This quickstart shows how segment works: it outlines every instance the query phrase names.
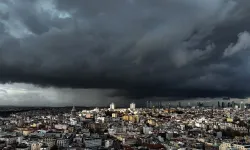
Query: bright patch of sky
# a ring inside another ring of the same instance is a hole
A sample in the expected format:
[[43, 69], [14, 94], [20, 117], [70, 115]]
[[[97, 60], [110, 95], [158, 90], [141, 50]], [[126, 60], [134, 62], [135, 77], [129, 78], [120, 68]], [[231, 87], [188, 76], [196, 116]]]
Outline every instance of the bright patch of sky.
[[36, 9], [39, 10], [37, 11], [41, 13], [46, 12], [50, 14], [51, 15], [51, 19], [56, 18], [64, 19], [69, 18], [71, 18], [71, 14], [65, 11], [61, 11], [57, 10], [55, 5], [52, 0], [46, 0], [48, 1], [40, 0], [36, 3]]

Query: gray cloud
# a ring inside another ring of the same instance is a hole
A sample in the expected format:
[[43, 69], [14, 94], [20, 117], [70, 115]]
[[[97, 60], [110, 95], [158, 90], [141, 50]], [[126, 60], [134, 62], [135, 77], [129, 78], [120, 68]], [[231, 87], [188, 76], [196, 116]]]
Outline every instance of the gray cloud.
[[[237, 34], [244, 32], [243, 37], [250, 31], [249, 2], [243, 0], [239, 1], [227, 0], [206, 0], [202, 2], [198, 0], [183, 1], [179, 0], [139, 1], [86, 1], [51, 0], [21, 1], [15, 0], [9, 1], [5, 0], [0, 2], [0, 25], [0, 41], [1, 47], [0, 74], [2, 82], [22, 82], [40, 85], [72, 88], [99, 89], [113, 89], [112, 96], [124, 96], [128, 98], [161, 97], [215, 97], [222, 96], [245, 97], [250, 95], [250, 87], [244, 83], [249, 82], [249, 62], [247, 58], [248, 51], [241, 51], [246, 47], [242, 47], [242, 33], [237, 40]], [[237, 51], [237, 55], [224, 58], [225, 53], [230, 54]], [[250, 43], [246, 39], [244, 44]], [[230, 46], [230, 42], [236, 44]]]
[[236, 44], [231, 43], [228, 47], [228, 48], [225, 49], [224, 56], [227, 57], [232, 55], [242, 50], [250, 49], [250, 34], [247, 32], [243, 32], [238, 35], [238, 40]]

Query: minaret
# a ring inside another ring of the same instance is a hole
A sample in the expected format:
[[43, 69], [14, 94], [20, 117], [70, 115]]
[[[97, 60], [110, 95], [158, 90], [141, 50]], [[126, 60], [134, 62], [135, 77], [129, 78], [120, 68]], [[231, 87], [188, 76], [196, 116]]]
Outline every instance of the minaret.
[[71, 118], [76, 118], [76, 110], [74, 105], [71, 111]]
[[214, 110], [214, 105], [212, 103], [212, 114], [211, 114], [213, 118]]

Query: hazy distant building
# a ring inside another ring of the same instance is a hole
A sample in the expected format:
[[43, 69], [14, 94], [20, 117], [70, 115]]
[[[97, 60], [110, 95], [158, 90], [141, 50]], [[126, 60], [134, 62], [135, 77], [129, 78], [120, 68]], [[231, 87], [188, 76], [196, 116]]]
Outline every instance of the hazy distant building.
[[71, 118], [76, 118], [76, 110], [74, 105], [71, 111]]
[[222, 107], [220, 106], [220, 102], [218, 100], [218, 108]]
[[179, 102], [178, 105], [178, 107], [181, 107], [181, 102]]
[[230, 97], [224, 97], [223, 100], [230, 100]]
[[152, 106], [153, 106], [151, 101], [147, 101], [146, 104], [147, 108], [152, 108]]
[[235, 108], [235, 103], [236, 102], [232, 101], [232, 107]]
[[243, 102], [241, 101], [240, 105], [240, 109], [243, 110], [245, 107]]
[[113, 110], [115, 109], [115, 104], [113, 103], [110, 104], [110, 109]]
[[222, 108], [225, 108], [225, 103], [223, 101], [221, 105], [222, 105]]
[[97, 149], [98, 146], [99, 148], [102, 144], [102, 139], [100, 138], [86, 138], [85, 137], [84, 142], [86, 148]]
[[130, 105], [130, 109], [135, 109], [135, 103], [131, 103]]

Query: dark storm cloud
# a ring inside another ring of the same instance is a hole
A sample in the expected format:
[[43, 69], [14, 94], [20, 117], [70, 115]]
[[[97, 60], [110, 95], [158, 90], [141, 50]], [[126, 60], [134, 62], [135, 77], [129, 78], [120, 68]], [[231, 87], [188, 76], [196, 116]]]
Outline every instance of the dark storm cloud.
[[246, 97], [250, 95], [249, 77], [250, 61], [248, 57], [249, 53], [250, 8], [248, 0], [235, 1], [231, 0], [194, 0], [184, 1], [180, 0], [138, 1], [129, 0], [119, 1], [88, 1], [48, 0], [24, 1], [13, 0], [0, 2], [0, 34], [1, 53], [0, 66], [1, 82], [23, 82], [49, 86], [80, 88], [117, 89], [116, 93], [110, 96], [123, 95], [131, 98], [160, 97], [217, 97], [221, 96]]

